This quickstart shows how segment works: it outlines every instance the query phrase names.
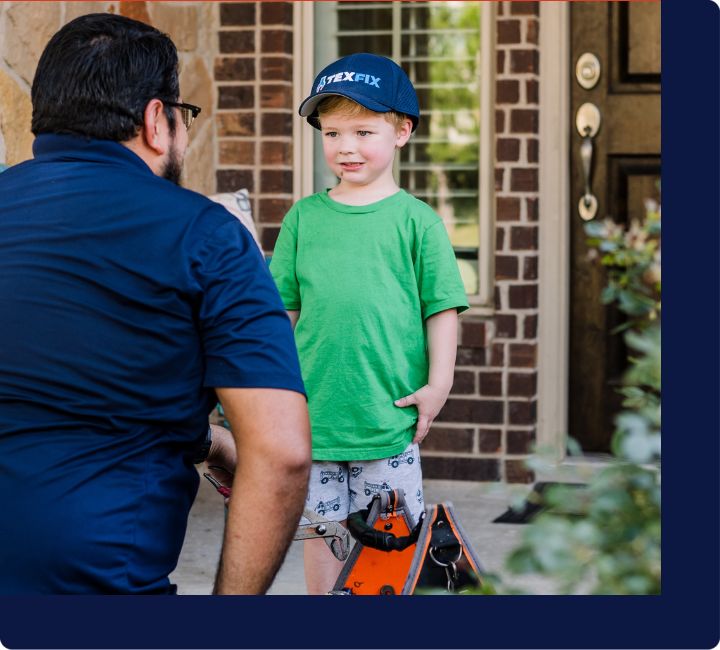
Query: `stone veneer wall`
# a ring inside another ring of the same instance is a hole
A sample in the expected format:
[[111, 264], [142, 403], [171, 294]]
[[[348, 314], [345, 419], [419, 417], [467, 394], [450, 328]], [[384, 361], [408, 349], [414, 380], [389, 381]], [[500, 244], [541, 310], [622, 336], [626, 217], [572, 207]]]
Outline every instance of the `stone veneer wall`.
[[180, 59], [180, 84], [184, 100], [201, 106], [203, 111], [193, 126], [185, 162], [184, 186], [206, 194], [215, 192], [214, 166], [215, 162], [214, 99], [215, 91], [211, 73], [216, 51], [217, 3], [177, 2], [0, 2], [0, 163], [12, 165], [32, 157], [32, 149], [30, 88], [37, 62], [48, 40], [62, 25], [80, 15], [96, 12], [120, 13], [148, 23], [169, 34], [177, 46]]

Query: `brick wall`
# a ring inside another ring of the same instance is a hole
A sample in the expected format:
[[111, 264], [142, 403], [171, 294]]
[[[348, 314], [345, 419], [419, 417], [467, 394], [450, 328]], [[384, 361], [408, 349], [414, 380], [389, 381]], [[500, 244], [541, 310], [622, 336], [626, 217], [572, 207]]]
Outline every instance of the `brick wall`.
[[[504, 2], [497, 5], [496, 34], [497, 49], [495, 167], [496, 214], [495, 311], [494, 317], [462, 317], [454, 387], [451, 395], [423, 446], [423, 466], [426, 477], [527, 483], [534, 479], [524, 463], [536, 438], [538, 282], [538, 144], [539, 26], [537, 2]], [[265, 251], [272, 252], [281, 220], [292, 201], [292, 124], [297, 117], [292, 102], [292, 10], [290, 2], [244, 2], [220, 4], [219, 54], [214, 71], [218, 87], [217, 128], [219, 159], [216, 173], [218, 192], [247, 187], [251, 193]]]
[[245, 188], [249, 190], [263, 247], [266, 252], [272, 252], [282, 218], [292, 203], [293, 182], [292, 161], [292, 132], [295, 115], [293, 103], [293, 11], [291, 2], [239, 2], [220, 4], [219, 53], [215, 63], [214, 76], [218, 91], [216, 122], [218, 149], [216, 172], [217, 191], [222, 192]]
[[495, 270], [495, 314], [492, 318], [462, 317], [455, 382], [451, 396], [424, 444], [423, 472], [429, 477], [515, 482], [532, 482], [533, 476], [525, 467], [524, 461], [536, 439], [538, 283], [538, 144], [539, 26], [537, 2], [504, 2], [497, 5], [496, 36], [497, 53], [495, 130], [495, 223], [496, 245]]

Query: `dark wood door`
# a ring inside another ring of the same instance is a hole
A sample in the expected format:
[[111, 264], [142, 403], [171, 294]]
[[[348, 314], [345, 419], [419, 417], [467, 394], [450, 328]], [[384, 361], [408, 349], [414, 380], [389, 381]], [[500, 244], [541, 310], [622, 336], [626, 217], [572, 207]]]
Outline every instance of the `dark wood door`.
[[[571, 127], [571, 245], [569, 410], [568, 433], [579, 442], [584, 452], [608, 452], [615, 415], [621, 407], [621, 398], [616, 392], [627, 364], [622, 336], [610, 332], [623, 321], [616, 308], [600, 305], [600, 294], [605, 284], [605, 274], [587, 258], [583, 221], [578, 212], [578, 202], [585, 192], [585, 180], [579, 151], [582, 140], [574, 122], [578, 108], [587, 101], [596, 105], [601, 114], [601, 126], [593, 141], [591, 189], [598, 202], [597, 219], [609, 218], [622, 224], [645, 214], [644, 198], [659, 199], [660, 153], [660, 2], [572, 2], [571, 11]], [[576, 65], [580, 56], [587, 52], [594, 54], [601, 64], [598, 84], [589, 90], [581, 86], [576, 77]]]

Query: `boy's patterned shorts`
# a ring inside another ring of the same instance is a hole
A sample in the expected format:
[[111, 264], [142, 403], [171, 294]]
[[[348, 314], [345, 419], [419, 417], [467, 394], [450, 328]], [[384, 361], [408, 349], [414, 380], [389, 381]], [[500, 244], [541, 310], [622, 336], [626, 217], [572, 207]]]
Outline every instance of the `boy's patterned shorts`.
[[344, 521], [350, 513], [367, 508], [374, 494], [384, 489], [404, 489], [406, 503], [416, 523], [424, 508], [419, 449], [418, 444], [411, 444], [400, 454], [385, 459], [358, 461], [314, 461], [312, 465], [306, 507], [331, 521]]

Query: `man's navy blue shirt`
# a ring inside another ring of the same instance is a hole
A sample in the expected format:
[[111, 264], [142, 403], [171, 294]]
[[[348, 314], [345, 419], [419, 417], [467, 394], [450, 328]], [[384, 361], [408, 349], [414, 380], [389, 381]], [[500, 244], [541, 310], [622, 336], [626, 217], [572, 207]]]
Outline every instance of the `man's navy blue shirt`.
[[199, 479], [191, 458], [207, 429], [208, 413], [215, 404], [214, 387], [270, 387], [304, 392], [291, 327], [266, 265], [250, 234], [235, 217], [211, 200], [155, 176], [139, 157], [119, 143], [56, 135], [39, 135], [34, 144], [34, 158], [0, 173], [0, 589], [0, 593], [152, 593], [172, 591], [167, 575], [175, 568]]

